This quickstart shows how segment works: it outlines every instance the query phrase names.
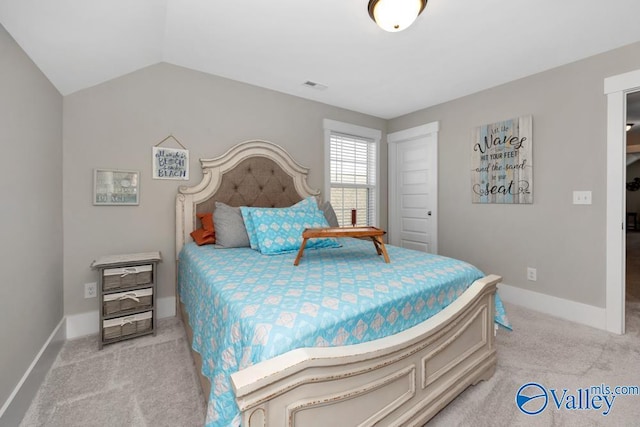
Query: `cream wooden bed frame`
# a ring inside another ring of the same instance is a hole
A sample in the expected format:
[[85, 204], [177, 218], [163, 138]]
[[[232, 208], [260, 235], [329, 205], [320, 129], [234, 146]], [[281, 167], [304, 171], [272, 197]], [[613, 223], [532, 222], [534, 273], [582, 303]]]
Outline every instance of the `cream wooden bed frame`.
[[[426, 422], [470, 385], [493, 376], [497, 361], [494, 337], [494, 298], [499, 276], [490, 275], [476, 281], [455, 302], [425, 322], [395, 335], [362, 344], [338, 347], [297, 349], [232, 374], [231, 378], [244, 427], [325, 426], [333, 423], [342, 426], [420, 426]], [[249, 141], [237, 145], [219, 157], [202, 161], [203, 181], [192, 187], [181, 187], [176, 202], [176, 252], [177, 256], [195, 226], [195, 206], [212, 197], [219, 187], [224, 174], [249, 156], [262, 156], [273, 160], [293, 178], [295, 188], [301, 197], [318, 196], [320, 192], [309, 187], [307, 183], [308, 169], [299, 165], [280, 146], [264, 141]], [[206, 402], [208, 402], [210, 383], [200, 374]], [[188, 320], [180, 306], [190, 343], [192, 336]], [[199, 371], [201, 367], [200, 355], [193, 352]]]

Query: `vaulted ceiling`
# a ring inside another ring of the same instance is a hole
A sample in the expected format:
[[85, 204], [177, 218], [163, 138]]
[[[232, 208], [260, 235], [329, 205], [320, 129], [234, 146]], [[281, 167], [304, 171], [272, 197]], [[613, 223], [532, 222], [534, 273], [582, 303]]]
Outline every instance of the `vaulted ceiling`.
[[[158, 62], [166, 62], [383, 118], [391, 118], [475, 92], [640, 40], [640, 0], [429, 0], [425, 10], [412, 27], [401, 33], [387, 33], [378, 28], [367, 14], [367, 0], [99, 0], [0, 0], [0, 22], [64, 96]], [[312, 89], [302, 84], [311, 80], [328, 87], [324, 90]]]

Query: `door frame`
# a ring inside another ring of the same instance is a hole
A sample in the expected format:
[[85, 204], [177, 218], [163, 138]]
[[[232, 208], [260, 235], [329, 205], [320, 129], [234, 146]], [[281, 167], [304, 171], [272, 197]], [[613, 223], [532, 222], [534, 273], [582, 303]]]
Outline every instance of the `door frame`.
[[438, 140], [439, 122], [437, 121], [423, 125], [387, 134], [388, 152], [389, 188], [388, 186], [389, 202], [388, 218], [389, 224], [389, 234], [388, 239], [391, 244], [393, 238], [399, 235], [399, 217], [397, 208], [398, 204], [397, 191], [396, 193], [397, 183], [397, 156], [398, 144], [434, 134], [435, 140], [435, 153], [436, 157], [434, 178], [435, 198], [435, 206], [433, 206], [431, 220], [433, 222], [432, 249], [434, 254], [438, 254], [438, 211], [437, 207], [438, 201]]
[[640, 69], [604, 79], [604, 92], [607, 96], [607, 181], [606, 236], [606, 329], [610, 332], [618, 334], [625, 334], [625, 275], [626, 257], [625, 253], [626, 203], [625, 183], [626, 177], [626, 140], [625, 136], [626, 114], [626, 94], [640, 90]]

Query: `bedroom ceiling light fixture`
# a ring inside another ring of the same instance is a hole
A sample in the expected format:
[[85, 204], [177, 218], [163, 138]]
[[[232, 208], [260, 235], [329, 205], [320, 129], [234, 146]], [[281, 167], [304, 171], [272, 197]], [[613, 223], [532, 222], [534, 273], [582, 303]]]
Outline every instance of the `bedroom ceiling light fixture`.
[[368, 4], [368, 12], [370, 16], [376, 23], [382, 29], [389, 32], [396, 32], [401, 31], [409, 27], [426, 7], [427, 0], [370, 0]]

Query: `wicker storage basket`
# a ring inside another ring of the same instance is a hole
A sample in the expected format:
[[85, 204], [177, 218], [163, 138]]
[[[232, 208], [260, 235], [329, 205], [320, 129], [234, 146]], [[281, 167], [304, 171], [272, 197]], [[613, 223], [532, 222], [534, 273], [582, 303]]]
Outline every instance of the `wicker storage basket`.
[[146, 332], [152, 330], [152, 312], [151, 311], [129, 316], [106, 320], [103, 321], [103, 339], [106, 341], [120, 338], [135, 334]]
[[148, 309], [152, 307], [153, 301], [153, 288], [147, 288], [143, 289], [125, 292], [103, 295], [103, 315], [110, 315], [132, 310]]
[[106, 290], [125, 288], [151, 283], [152, 279], [152, 265], [143, 265], [141, 266], [129, 267], [121, 268], [105, 269], [103, 276], [103, 289]]

